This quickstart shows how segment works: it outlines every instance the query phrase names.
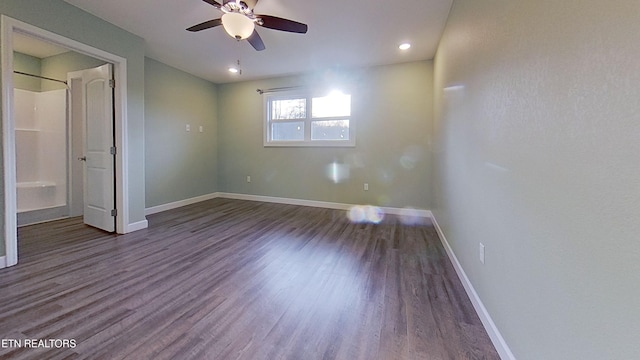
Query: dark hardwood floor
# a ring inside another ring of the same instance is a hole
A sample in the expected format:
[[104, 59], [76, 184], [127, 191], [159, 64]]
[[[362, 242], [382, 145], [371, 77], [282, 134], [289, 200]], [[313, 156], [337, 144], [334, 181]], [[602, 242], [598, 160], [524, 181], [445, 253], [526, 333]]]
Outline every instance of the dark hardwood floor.
[[[19, 228], [20, 264], [0, 271], [0, 339], [21, 339], [23, 347], [0, 347], [1, 359], [356, 359], [499, 359], [431, 224], [407, 225], [388, 215], [381, 224], [353, 224], [347, 218], [344, 211], [220, 198], [149, 216], [149, 228], [126, 235], [112, 235], [86, 226], [77, 218]], [[25, 339], [73, 339], [77, 346], [62, 348], [25, 347]]]

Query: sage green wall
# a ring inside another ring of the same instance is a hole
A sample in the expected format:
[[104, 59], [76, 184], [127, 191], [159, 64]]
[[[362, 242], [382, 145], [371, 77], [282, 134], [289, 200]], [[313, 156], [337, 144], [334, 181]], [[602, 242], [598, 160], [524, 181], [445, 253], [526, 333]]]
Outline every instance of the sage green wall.
[[[130, 224], [144, 220], [145, 201], [144, 158], [144, 40], [60, 0], [1, 0], [0, 5], [0, 13], [49, 31], [122, 57], [127, 60], [127, 84], [128, 126], [126, 130], [129, 142], [128, 157], [129, 189], [129, 210]], [[2, 231], [2, 239], [0, 243], [0, 254], [4, 254], [4, 231]], [[0, 196], [0, 211], [4, 211], [4, 196]], [[4, 229], [4, 215], [0, 214], [0, 227]]]
[[[640, 42], [636, 41], [640, 30], [640, 3], [636, 0], [569, 0], [455, 0], [435, 61], [435, 133], [436, 183], [434, 213], [448, 240], [493, 320], [518, 359], [638, 359], [640, 326], [640, 160], [640, 66]], [[480, 241], [486, 245], [486, 264], [479, 262], [478, 250]]]
[[[432, 121], [432, 62], [416, 62], [349, 71], [329, 71], [319, 74], [218, 85], [219, 121], [219, 170], [218, 179], [220, 191], [227, 192], [312, 200], [397, 207], [431, 208], [429, 151]], [[302, 85], [325, 88], [339, 87], [342, 82], [352, 89], [352, 117], [356, 122], [356, 148], [276, 148], [263, 146], [263, 98], [255, 89]], [[326, 168], [334, 162], [350, 167], [348, 180], [337, 183], [331, 180]], [[369, 183], [369, 191], [362, 190], [365, 182]], [[248, 175], [252, 178], [251, 184], [245, 181]]]
[[[145, 64], [145, 170], [147, 182], [146, 187], [146, 206], [151, 207], [213, 193], [217, 188], [217, 96], [216, 85], [151, 59], [147, 58]], [[186, 131], [186, 124], [190, 124], [191, 132]], [[199, 132], [199, 126], [203, 126], [204, 133]]]
[[[14, 54], [14, 70], [55, 79], [67, 81], [67, 73], [96, 67], [105, 64], [105, 61], [93, 58], [73, 51], [70, 51], [65, 53], [48, 57], [42, 59], [28, 55], [16, 52]], [[64, 89], [65, 85], [57, 82], [16, 74], [14, 77], [14, 88], [39, 92], [60, 89]]]
[[[75, 71], [83, 70], [97, 67], [105, 64], [105, 61], [93, 58], [73, 51], [68, 52], [53, 56], [44, 58], [41, 61], [41, 75], [47, 77], [62, 80], [67, 80], [67, 73]], [[41, 85], [42, 91], [45, 91], [65, 88], [64, 84], [46, 80], [43, 79]]]
[[[41, 67], [41, 61], [39, 58], [28, 55], [22, 53], [14, 52], [14, 70], [36, 75], [40, 75]], [[41, 84], [40, 79], [33, 77], [18, 74], [14, 74], [14, 87], [19, 89], [40, 92], [41, 90]]]

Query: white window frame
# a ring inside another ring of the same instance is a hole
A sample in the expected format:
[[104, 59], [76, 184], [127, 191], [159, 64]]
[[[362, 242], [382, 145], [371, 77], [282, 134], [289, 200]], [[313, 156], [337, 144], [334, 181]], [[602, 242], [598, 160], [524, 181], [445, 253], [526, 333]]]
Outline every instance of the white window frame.
[[[312, 118], [312, 99], [316, 97], [320, 97], [328, 95], [320, 92], [315, 92], [308, 90], [293, 90], [271, 93], [263, 93], [263, 106], [264, 110], [263, 121], [263, 143], [264, 147], [355, 147], [356, 143], [356, 129], [353, 110], [353, 100], [351, 102], [351, 112], [350, 116]], [[304, 140], [300, 141], [293, 141], [271, 140], [271, 113], [270, 105], [272, 100], [299, 99], [306, 98], [306, 118], [296, 119], [291, 119], [292, 122], [297, 121], [304, 122]], [[311, 140], [311, 126], [314, 121], [344, 120], [349, 119], [349, 139], [343, 140]]]

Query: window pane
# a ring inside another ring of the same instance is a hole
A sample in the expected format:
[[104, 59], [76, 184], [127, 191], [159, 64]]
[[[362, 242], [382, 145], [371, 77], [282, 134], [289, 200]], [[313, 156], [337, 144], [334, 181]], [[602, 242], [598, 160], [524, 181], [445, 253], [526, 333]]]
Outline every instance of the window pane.
[[272, 123], [271, 141], [304, 141], [304, 122], [287, 122], [285, 123]]
[[333, 93], [324, 97], [317, 97], [312, 99], [312, 117], [316, 118], [327, 117], [350, 116], [351, 104], [351, 95], [339, 93]]
[[306, 99], [302, 98], [303, 99], [295, 99], [273, 100], [271, 102], [271, 119], [275, 120], [292, 119], [301, 119], [306, 117]]
[[312, 121], [311, 128], [311, 136], [312, 140], [349, 140], [349, 120], [345, 119], [345, 120], [314, 121]]

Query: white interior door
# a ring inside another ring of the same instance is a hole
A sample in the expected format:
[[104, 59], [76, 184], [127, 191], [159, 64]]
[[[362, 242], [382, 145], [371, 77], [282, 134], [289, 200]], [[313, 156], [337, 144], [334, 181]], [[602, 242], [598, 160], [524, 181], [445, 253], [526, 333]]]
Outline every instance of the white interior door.
[[84, 135], [84, 158], [85, 162], [84, 179], [84, 223], [111, 232], [115, 231], [115, 180], [114, 173], [115, 157], [113, 107], [112, 64], [106, 64], [99, 67], [83, 71], [82, 77], [83, 111], [85, 128]]

